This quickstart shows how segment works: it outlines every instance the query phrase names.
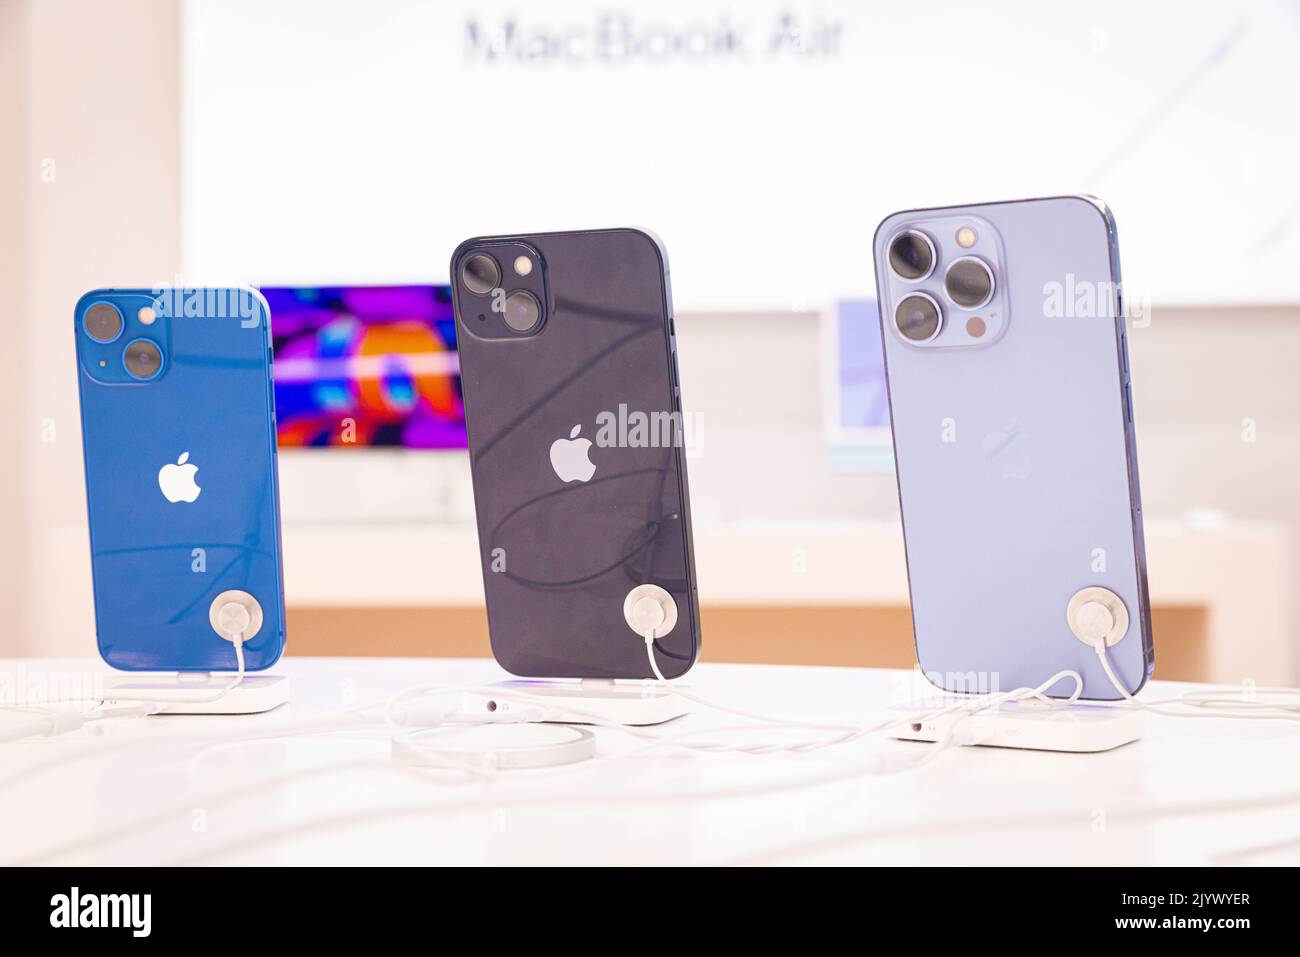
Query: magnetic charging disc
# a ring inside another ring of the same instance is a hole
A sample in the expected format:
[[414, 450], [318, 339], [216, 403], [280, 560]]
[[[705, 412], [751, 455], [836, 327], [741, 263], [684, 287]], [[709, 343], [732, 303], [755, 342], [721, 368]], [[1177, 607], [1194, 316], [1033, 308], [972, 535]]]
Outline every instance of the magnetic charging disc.
[[592, 758], [595, 752], [595, 737], [590, 730], [564, 725], [531, 723], [504, 724], [452, 725], [432, 728], [394, 737], [392, 745], [394, 758], [416, 766], [443, 767], [462, 765], [502, 769], [520, 769], [558, 766]]

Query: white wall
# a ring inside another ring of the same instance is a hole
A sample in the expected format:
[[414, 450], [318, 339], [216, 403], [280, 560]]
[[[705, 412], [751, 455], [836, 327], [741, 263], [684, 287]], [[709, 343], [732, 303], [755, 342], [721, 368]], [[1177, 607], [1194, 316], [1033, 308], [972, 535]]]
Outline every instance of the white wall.
[[133, 0], [112, 4], [57, 0], [13, 0], [2, 5], [6, 54], [0, 106], [5, 180], [0, 191], [6, 202], [0, 220], [6, 301], [0, 320], [6, 344], [17, 358], [6, 363], [4, 407], [21, 410], [13, 417], [16, 470], [5, 469], [6, 481], [18, 483], [17, 495], [0, 500], [0, 529], [8, 532], [0, 578], [21, 583], [15, 597], [25, 626], [0, 631], [0, 653], [93, 653], [94, 642], [71, 310], [80, 293], [98, 286], [152, 284], [177, 273], [179, 242], [179, 9], [174, 0]]
[[[26, 160], [26, 114], [23, 82], [27, 61], [26, 38], [27, 9], [25, 3], [0, 4], [0, 128], [9, 132], [0, 139], [0, 292], [7, 302], [0, 314], [0, 329], [14, 356], [28, 357], [28, 324], [19, 320], [26, 315], [27, 193], [31, 186]], [[0, 655], [17, 645], [17, 636], [26, 633], [27, 621], [28, 537], [25, 515], [27, 481], [25, 437], [32, 431], [32, 419], [26, 402], [27, 362], [20, 362], [0, 379], [0, 407], [8, 411], [0, 417], [0, 448], [10, 450], [0, 473], [0, 576], [0, 604], [8, 620], [5, 631], [0, 631]]]

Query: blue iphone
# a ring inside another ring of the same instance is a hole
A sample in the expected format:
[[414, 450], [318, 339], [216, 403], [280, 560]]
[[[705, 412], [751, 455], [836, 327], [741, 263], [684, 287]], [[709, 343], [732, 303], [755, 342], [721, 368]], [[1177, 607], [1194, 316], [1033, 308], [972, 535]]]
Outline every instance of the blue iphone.
[[[931, 682], [948, 691], [983, 692], [1038, 685], [1062, 669], [1082, 674], [1084, 698], [1120, 698], [1085, 636], [1104, 632], [1110, 660], [1126, 691], [1137, 692], [1152, 671], [1153, 653], [1115, 221], [1102, 203], [1087, 197], [1065, 197], [899, 212], [883, 220], [873, 247], [918, 661]], [[1074, 687], [1064, 680], [1051, 693], [1068, 695]]]
[[285, 642], [274, 415], [268, 307], [260, 295], [249, 289], [100, 289], [83, 295], [74, 309], [74, 319], [98, 648], [112, 667], [135, 671], [230, 671], [236, 666], [232, 645], [213, 628], [214, 598], [233, 592], [252, 599], [253, 616], [243, 645], [248, 671], [268, 668], [280, 658]]

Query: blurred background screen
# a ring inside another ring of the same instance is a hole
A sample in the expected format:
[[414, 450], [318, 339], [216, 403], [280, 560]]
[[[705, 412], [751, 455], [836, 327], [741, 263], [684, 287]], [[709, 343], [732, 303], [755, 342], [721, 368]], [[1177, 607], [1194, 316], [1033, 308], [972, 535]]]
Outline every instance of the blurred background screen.
[[[1293, 298], [1300, 258], [1300, 116], [1292, 97], [1300, 82], [1300, 7], [1288, 1], [1202, 5], [1104, 0], [1069, 6], [1033, 2], [888, 4], [793, 0], [741, 4], [667, 0], [648, 5], [602, 0], [456, 4], [396, 0], [296, 2], [290, 0], [188, 0], [183, 7], [183, 245], [186, 269], [238, 280], [445, 281], [449, 251], [470, 234], [630, 223], [650, 225], [668, 241], [679, 309], [818, 309], [833, 297], [871, 295], [870, 234], [881, 217], [899, 208], [1087, 191], [1120, 210], [1126, 281], [1167, 302], [1279, 302]], [[1212, 198], [1230, 188], [1231, 204]]]
[[825, 347], [823, 383], [825, 407], [824, 412], [831, 466], [836, 469], [890, 471], [893, 463], [889, 403], [876, 299], [838, 301], [829, 309], [823, 319]]
[[449, 286], [261, 287], [271, 309], [278, 441], [281, 447], [322, 446], [394, 446], [425, 449], [466, 448], [466, 438], [456, 345], [456, 331]]

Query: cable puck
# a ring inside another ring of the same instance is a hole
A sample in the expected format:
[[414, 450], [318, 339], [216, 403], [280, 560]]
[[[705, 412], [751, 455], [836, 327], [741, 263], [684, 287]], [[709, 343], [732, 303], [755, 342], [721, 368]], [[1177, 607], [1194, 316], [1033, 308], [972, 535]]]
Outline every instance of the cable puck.
[[1078, 640], [1094, 649], [1103, 640], [1107, 648], [1116, 644], [1126, 635], [1129, 624], [1129, 616], [1125, 605], [1118, 595], [1108, 589], [1091, 585], [1076, 592], [1067, 605], [1066, 618], [1070, 630]]
[[217, 595], [210, 604], [209, 615], [210, 626], [222, 638], [232, 642], [239, 638], [246, 642], [250, 640], [259, 632], [263, 622], [263, 614], [261, 604], [252, 595], [242, 590], [235, 589], [225, 591]]

